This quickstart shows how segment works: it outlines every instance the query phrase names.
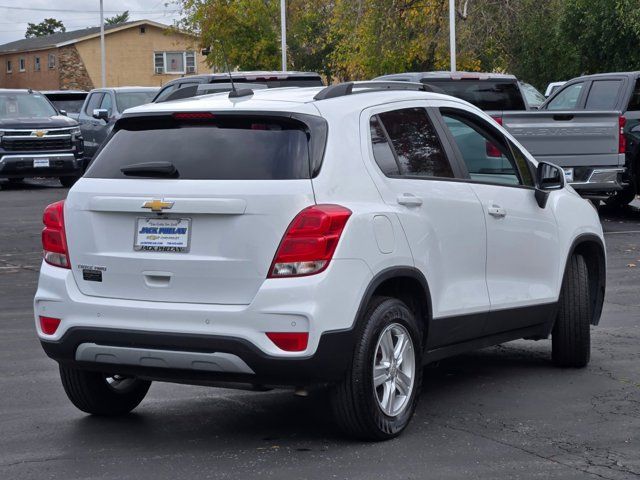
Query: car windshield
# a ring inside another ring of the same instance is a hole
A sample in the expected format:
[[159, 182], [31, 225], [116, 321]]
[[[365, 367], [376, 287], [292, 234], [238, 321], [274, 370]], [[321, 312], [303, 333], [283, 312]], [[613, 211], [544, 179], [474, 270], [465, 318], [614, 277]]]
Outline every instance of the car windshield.
[[57, 115], [56, 111], [46, 98], [42, 95], [37, 93], [17, 92], [7, 92], [5, 93], [0, 93], [0, 118], [40, 117], [49, 117]]
[[67, 112], [74, 113], [79, 113], [84, 102], [84, 99], [80, 98], [81, 99], [66, 99], [51, 99], [50, 100], [58, 110], [63, 110]]
[[546, 99], [537, 89], [528, 83], [522, 82], [521, 87], [528, 105], [532, 107], [539, 107]]
[[116, 92], [116, 100], [119, 112], [123, 112], [126, 109], [149, 103], [152, 101], [158, 90], [150, 90], [130, 92]]
[[483, 110], [499, 110], [503, 111], [526, 110], [523, 98], [517, 85], [515, 80], [487, 80], [465, 79], [458, 80], [452, 79], [423, 79], [423, 83], [434, 86], [437, 92], [442, 91], [447, 94], [465, 100]]

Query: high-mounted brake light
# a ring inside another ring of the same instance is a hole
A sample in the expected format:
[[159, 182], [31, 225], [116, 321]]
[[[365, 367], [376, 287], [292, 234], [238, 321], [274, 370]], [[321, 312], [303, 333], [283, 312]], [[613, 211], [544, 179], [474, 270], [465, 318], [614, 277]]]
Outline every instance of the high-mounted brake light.
[[624, 130], [626, 123], [626, 119], [624, 116], [620, 116], [619, 119], [619, 153], [622, 154], [626, 153], [626, 139], [625, 135]]
[[178, 112], [173, 114], [174, 119], [179, 120], [187, 121], [200, 120], [210, 120], [215, 118], [215, 115], [209, 112]]
[[267, 337], [281, 350], [293, 352], [303, 351], [307, 348], [308, 340], [308, 332], [266, 332]]
[[337, 205], [324, 204], [307, 207], [296, 216], [289, 226], [279, 246], [269, 271], [268, 278], [303, 276], [317, 274], [326, 269], [334, 253], [345, 225], [352, 212], [347, 208]]
[[64, 222], [64, 200], [48, 205], [45, 209], [43, 216], [43, 222], [45, 226], [42, 232], [42, 237], [43, 257], [46, 262], [52, 265], [63, 268], [70, 268], [70, 262], [68, 252]]

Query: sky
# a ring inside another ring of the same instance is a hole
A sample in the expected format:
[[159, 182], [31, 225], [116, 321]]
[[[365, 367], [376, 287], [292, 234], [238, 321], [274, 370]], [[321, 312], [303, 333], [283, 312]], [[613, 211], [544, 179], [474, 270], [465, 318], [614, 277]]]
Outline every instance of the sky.
[[[54, 18], [62, 21], [68, 31], [94, 26], [99, 26], [100, 22], [99, 8], [100, 0], [0, 0], [0, 45], [24, 38], [28, 23], [39, 23], [46, 18]], [[131, 20], [148, 19], [161, 23], [170, 24], [179, 18], [178, 7], [173, 0], [104, 0], [105, 18], [129, 10]]]

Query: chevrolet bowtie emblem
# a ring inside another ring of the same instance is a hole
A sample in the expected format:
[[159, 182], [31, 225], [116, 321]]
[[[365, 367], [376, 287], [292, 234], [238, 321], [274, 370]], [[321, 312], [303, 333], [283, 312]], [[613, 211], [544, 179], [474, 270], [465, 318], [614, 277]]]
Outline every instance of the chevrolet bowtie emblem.
[[40, 138], [44, 136], [47, 132], [44, 130], [37, 130], [32, 132], [32, 135], [36, 135], [35, 136]]
[[171, 209], [175, 203], [156, 199], [145, 202], [142, 206], [142, 208], [150, 209], [154, 212], [161, 212], [165, 209]]

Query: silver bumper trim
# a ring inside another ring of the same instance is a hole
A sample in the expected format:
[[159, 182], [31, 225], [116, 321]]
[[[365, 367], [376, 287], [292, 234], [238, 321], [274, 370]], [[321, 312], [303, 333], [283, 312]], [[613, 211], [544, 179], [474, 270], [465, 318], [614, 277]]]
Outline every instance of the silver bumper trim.
[[75, 358], [78, 361], [149, 367], [233, 373], [256, 374], [241, 358], [233, 354], [220, 352], [208, 353], [162, 350], [98, 345], [94, 343], [82, 343], [77, 348]]
[[582, 182], [570, 182], [570, 185], [575, 186], [575, 185], [598, 184], [618, 184], [618, 175], [624, 172], [624, 168], [595, 168], [591, 173], [586, 181]]

